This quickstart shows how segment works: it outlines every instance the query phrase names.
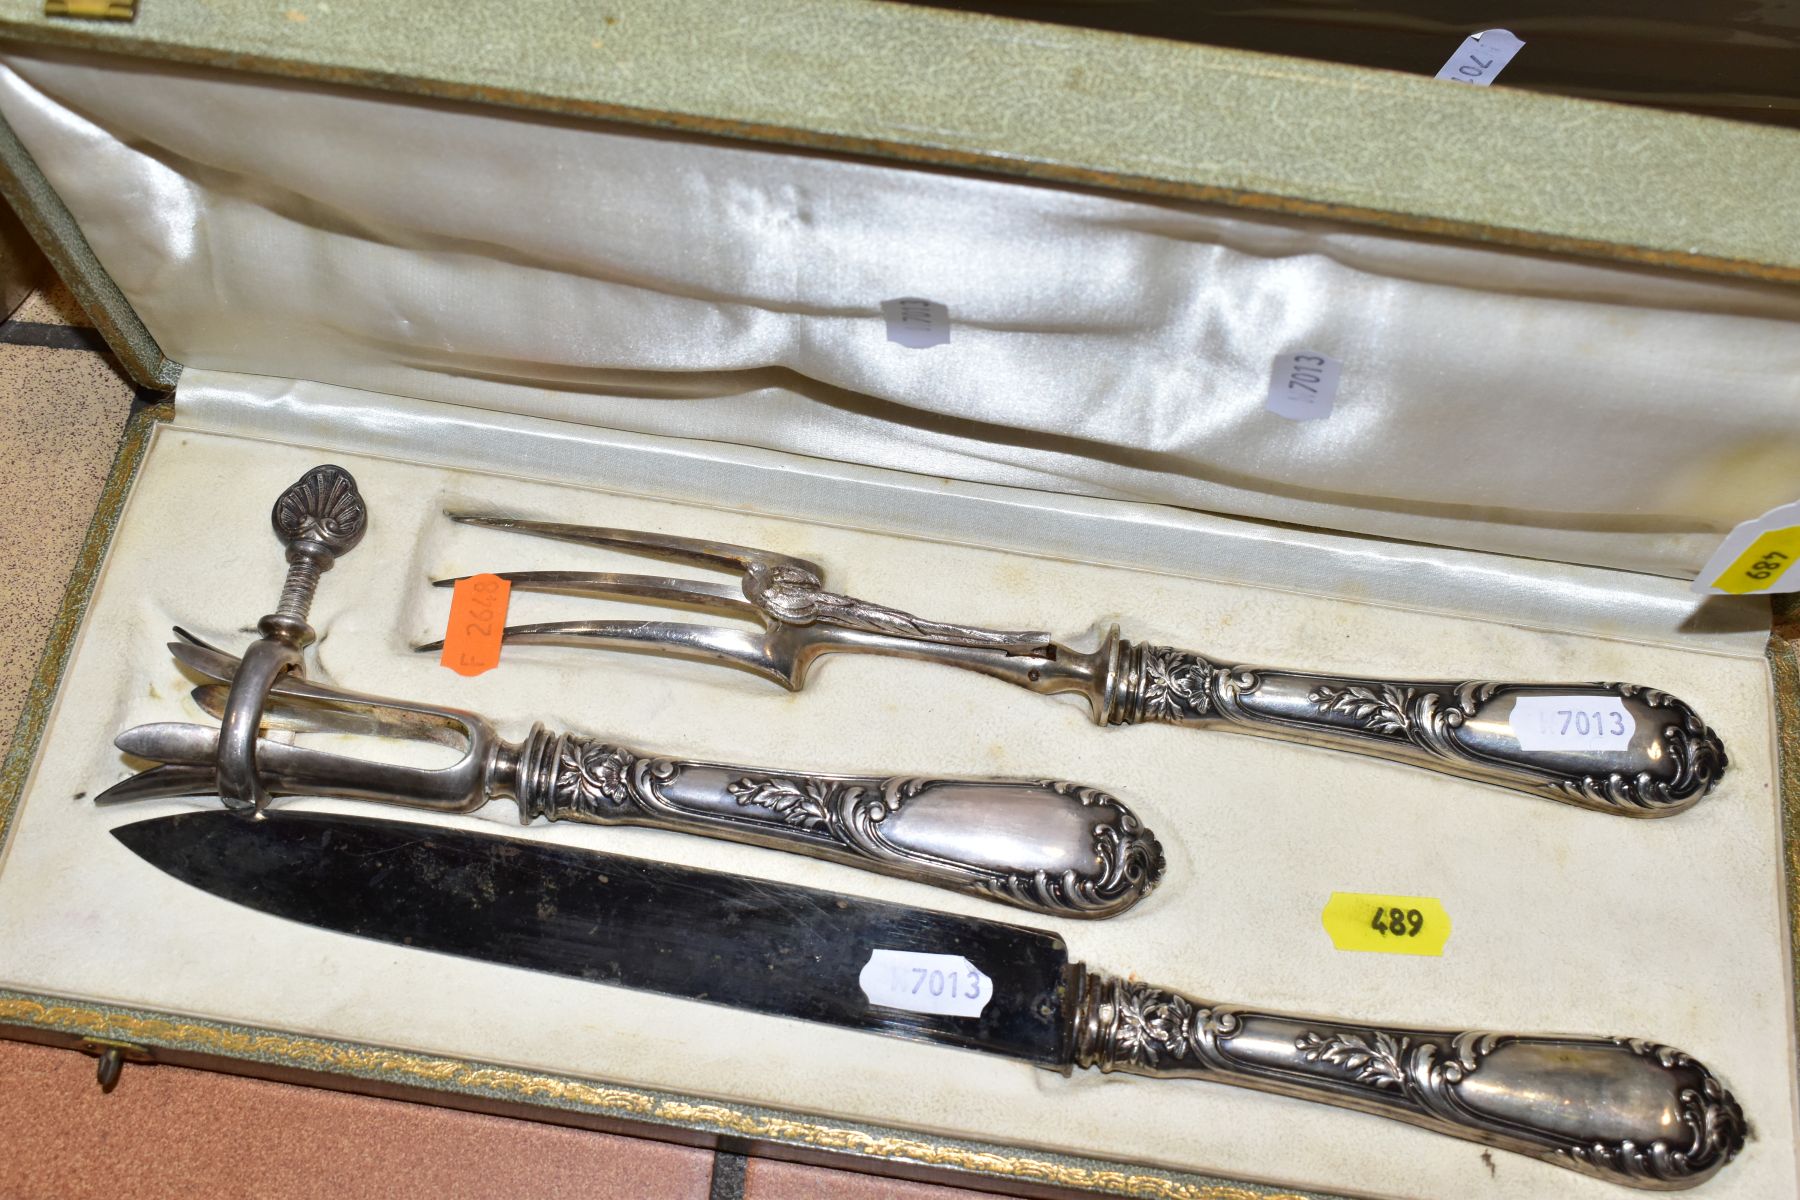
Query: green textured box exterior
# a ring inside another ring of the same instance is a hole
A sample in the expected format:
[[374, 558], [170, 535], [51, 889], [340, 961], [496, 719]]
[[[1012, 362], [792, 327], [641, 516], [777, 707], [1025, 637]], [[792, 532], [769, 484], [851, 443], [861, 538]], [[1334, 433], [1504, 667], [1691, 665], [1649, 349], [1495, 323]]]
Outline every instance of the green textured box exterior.
[[[1453, 86], [1414, 76], [857, 0], [618, 0], [609, 3], [333, 0], [282, 5], [145, 0], [130, 24], [44, 18], [40, 0], [0, 0], [0, 38], [297, 78], [1309, 216], [1617, 262], [1800, 284], [1800, 132], [1511, 91]], [[1167, 1200], [1299, 1200], [1314, 1193], [914, 1133], [559, 1075], [0, 989], [0, 1034], [36, 1041], [433, 1103], [1033, 1195], [1076, 1191]], [[0, 123], [0, 193], [15, 205], [139, 383], [169, 388], [179, 376], [88, 250], [79, 229], [6, 127]], [[104, 493], [0, 779], [0, 843], [3, 847], [107, 547], [163, 408], [135, 417]], [[1780, 606], [1769, 653], [1776, 682], [1790, 910], [1800, 910], [1800, 605]]]
[[1800, 132], [1511, 90], [1444, 85], [1423, 72], [1419, 76], [862, 0], [611, 0], [605, 3], [333, 0], [329, 3], [221, 4], [200, 0], [145, 0], [134, 23], [47, 20], [34, 0], [0, 0], [0, 34], [160, 58], [1037, 177], [1365, 220], [1401, 229], [1800, 280]]

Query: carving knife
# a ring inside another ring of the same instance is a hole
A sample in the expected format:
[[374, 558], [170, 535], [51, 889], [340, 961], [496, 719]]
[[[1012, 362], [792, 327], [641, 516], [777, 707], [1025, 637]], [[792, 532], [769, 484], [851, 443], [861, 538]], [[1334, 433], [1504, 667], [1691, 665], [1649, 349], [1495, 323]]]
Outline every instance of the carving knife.
[[756, 879], [408, 822], [274, 811], [255, 822], [216, 809], [146, 820], [111, 831], [132, 852], [183, 882], [259, 912], [377, 941], [764, 1013], [966, 1048], [1065, 1072], [1073, 1067], [1214, 1080], [1365, 1111], [1533, 1157], [1619, 1183], [1664, 1190], [1686, 1187], [1711, 1176], [1742, 1147], [1746, 1124], [1736, 1102], [1712, 1073], [1680, 1050], [1642, 1040], [1414, 1029], [1281, 1014], [1209, 1001], [1073, 963], [1061, 938], [1046, 932]]

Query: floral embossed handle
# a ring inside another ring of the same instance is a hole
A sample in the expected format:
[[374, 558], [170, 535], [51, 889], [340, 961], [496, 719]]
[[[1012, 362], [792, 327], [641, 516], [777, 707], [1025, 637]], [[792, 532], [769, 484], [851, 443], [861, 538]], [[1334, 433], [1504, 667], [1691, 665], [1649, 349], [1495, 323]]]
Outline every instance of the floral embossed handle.
[[1709, 1070], [1680, 1050], [1641, 1040], [1381, 1028], [1221, 1006], [1135, 981], [1117, 979], [1076, 966], [1074, 1057], [1077, 1066], [1155, 1076], [1203, 1078], [1366, 1111], [1534, 1157], [1618, 1183], [1666, 1191], [1691, 1186], [1715, 1173], [1742, 1147], [1747, 1127], [1737, 1102]]
[[1184, 650], [1121, 641], [1102, 714], [1109, 724], [1151, 722], [1222, 728], [1386, 758], [1545, 796], [1558, 801], [1629, 816], [1659, 816], [1685, 810], [1714, 786], [1728, 765], [1722, 741], [1686, 703], [1664, 692], [1625, 683], [1559, 684], [1372, 680], [1219, 664]]
[[598, 739], [537, 728], [520, 749], [515, 790], [522, 818], [654, 826], [770, 846], [967, 892], [1051, 915], [1096, 918], [1121, 913], [1149, 893], [1162, 873], [1163, 857], [1159, 843], [1121, 802], [1095, 789], [1054, 781], [888, 778], [783, 772], [649, 756]]

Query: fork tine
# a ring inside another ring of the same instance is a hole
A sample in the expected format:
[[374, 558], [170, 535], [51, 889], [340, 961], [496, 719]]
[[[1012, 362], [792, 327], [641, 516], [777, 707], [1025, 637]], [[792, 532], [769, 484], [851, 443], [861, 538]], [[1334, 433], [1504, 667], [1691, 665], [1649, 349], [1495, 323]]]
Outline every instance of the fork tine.
[[[767, 645], [766, 635], [740, 630], [677, 622], [571, 621], [507, 627], [502, 633], [503, 641], [510, 644], [602, 647], [689, 659], [740, 668], [792, 690], [798, 690], [789, 666], [778, 661]], [[442, 641], [414, 647], [421, 652], [441, 651]]]
[[[761, 612], [746, 599], [738, 585], [703, 581], [630, 574], [555, 571], [496, 572], [497, 577], [511, 582], [514, 590], [614, 600], [650, 600], [690, 606], [727, 615], [761, 619]], [[434, 587], [452, 587], [458, 579], [434, 580]]]
[[756, 563], [796, 565], [819, 575], [822, 571], [817, 565], [802, 559], [752, 547], [650, 532], [557, 523], [463, 512], [445, 512], [449, 520], [479, 527], [505, 530], [581, 544], [627, 551], [680, 562], [743, 573]]
[[[176, 660], [201, 676], [216, 682], [231, 682], [241, 661], [236, 657], [217, 650], [201, 642], [184, 640], [168, 643], [167, 647]], [[177, 628], [177, 633], [185, 633]]]
[[212, 766], [160, 765], [140, 772], [108, 788], [94, 798], [95, 805], [108, 806], [152, 799], [197, 796], [216, 796], [218, 787], [217, 772]]

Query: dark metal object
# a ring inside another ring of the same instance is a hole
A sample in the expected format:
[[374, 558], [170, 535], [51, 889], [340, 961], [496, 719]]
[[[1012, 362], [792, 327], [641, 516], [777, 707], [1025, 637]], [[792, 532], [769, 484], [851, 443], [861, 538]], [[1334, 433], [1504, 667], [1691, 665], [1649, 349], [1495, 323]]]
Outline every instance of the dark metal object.
[[[823, 569], [813, 562], [756, 548], [664, 534], [471, 514], [448, 514], [457, 522], [640, 554], [731, 572], [737, 583], [592, 572], [502, 572], [515, 590], [677, 604], [761, 622], [762, 632], [674, 622], [572, 621], [507, 627], [507, 642], [637, 650], [737, 667], [797, 691], [818, 658], [833, 652], [856, 652], [926, 660], [971, 670], [1041, 694], [1077, 694], [1101, 725], [1156, 723], [1234, 731], [1387, 759], [1611, 813], [1639, 817], [1668, 815], [1689, 808], [1715, 785], [1728, 765], [1723, 743], [1686, 703], [1664, 692], [1627, 683], [1569, 684], [1371, 679], [1236, 665], [1179, 649], [1123, 640], [1115, 625], [1092, 651], [1077, 651], [1040, 632], [990, 630], [930, 620], [823, 588]], [[1515, 705], [1551, 698], [1571, 710], [1603, 706], [1617, 716], [1624, 740], [1601, 748], [1528, 748], [1513, 723]]]
[[97, 1060], [96, 1079], [103, 1093], [109, 1093], [117, 1086], [125, 1059], [123, 1050], [113, 1045], [102, 1050]]
[[[676, 865], [402, 822], [275, 811], [253, 827], [214, 810], [148, 820], [112, 831], [132, 851], [185, 883], [262, 912], [376, 940], [760, 1012], [973, 1047], [1050, 1066], [1067, 1063], [1065, 954], [1059, 938], [1021, 928]], [[894, 949], [965, 955], [994, 980], [996, 1000], [977, 1021], [870, 1007], [857, 982], [871, 945]]]
[[[1078, 1066], [1156, 1076], [1204, 1078], [1356, 1109], [1540, 1159], [1615, 1182], [1663, 1190], [1689, 1186], [1711, 1176], [1741, 1148], [1746, 1127], [1737, 1103], [1706, 1068], [1678, 1050], [1645, 1041], [1388, 1028], [1221, 1005], [1072, 964], [1060, 938], [1033, 930], [758, 880], [399, 822], [285, 813], [251, 825], [214, 812], [154, 819], [112, 831], [132, 851], [183, 881], [258, 911], [376, 940], [756, 1011], [979, 1050], [1062, 1070]], [[870, 1001], [858, 979], [878, 949], [961, 955], [992, 980], [992, 996], [972, 1018], [912, 1012]]]
[[81, 1049], [94, 1055], [96, 1059], [96, 1081], [103, 1094], [109, 1094], [116, 1088], [121, 1078], [123, 1066], [128, 1062], [152, 1062], [153, 1058], [148, 1048], [139, 1044], [98, 1037], [87, 1037], [82, 1039]]
[[[609, 741], [534, 727], [522, 743], [507, 742], [488, 721], [471, 712], [364, 695], [309, 682], [291, 673], [271, 681], [255, 715], [265, 727], [364, 734], [452, 746], [463, 753], [455, 765], [433, 769], [351, 757], [258, 738], [253, 743], [256, 778], [263, 795], [321, 795], [370, 800], [442, 812], [470, 812], [495, 799], [516, 799], [521, 818], [651, 826], [771, 847], [969, 893], [1051, 915], [1097, 919], [1122, 912], [1151, 892], [1165, 867], [1162, 847], [1124, 804], [1098, 789], [1056, 781], [854, 776], [770, 770], [644, 754]], [[161, 763], [108, 789], [95, 799], [101, 805], [221, 790], [225, 733], [199, 724], [171, 722], [135, 727], [115, 739], [127, 754]], [[210, 681], [192, 693], [201, 709], [227, 718], [245, 665], [213, 648], [182, 640], [169, 648], [186, 668]]]

